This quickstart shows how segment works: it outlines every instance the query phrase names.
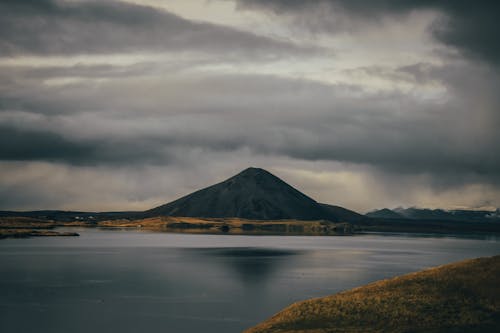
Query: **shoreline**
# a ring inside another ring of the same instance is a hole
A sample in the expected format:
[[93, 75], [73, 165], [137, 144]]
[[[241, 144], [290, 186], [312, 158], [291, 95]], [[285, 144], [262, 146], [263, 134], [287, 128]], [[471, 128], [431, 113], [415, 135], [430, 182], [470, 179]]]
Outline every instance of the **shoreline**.
[[384, 234], [414, 234], [449, 235], [473, 234], [479, 236], [500, 236], [500, 231], [474, 230], [472, 223], [468, 229], [459, 228], [455, 229], [446, 224], [439, 228], [426, 226], [419, 227], [415, 224], [411, 225], [398, 225], [386, 226], [355, 224], [344, 222], [333, 222], [325, 220], [308, 221], [296, 220], [251, 220], [236, 218], [204, 218], [159, 216], [150, 218], [138, 219], [111, 219], [99, 221], [74, 220], [70, 221], [63, 221], [26, 217], [0, 217], [0, 238], [20, 238], [44, 236], [78, 236], [73, 233], [59, 234], [52, 229], [59, 227], [81, 227], [111, 229], [131, 229], [146, 230], [158, 232], [167, 232], [197, 234], [257, 235], [322, 236], [349, 236], [375, 233]]

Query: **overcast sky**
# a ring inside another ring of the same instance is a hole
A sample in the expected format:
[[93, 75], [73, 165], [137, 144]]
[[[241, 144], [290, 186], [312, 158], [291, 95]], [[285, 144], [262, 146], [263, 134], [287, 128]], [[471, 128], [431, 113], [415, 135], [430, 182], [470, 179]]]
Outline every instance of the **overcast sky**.
[[0, 0], [0, 209], [17, 210], [54, 209], [89, 210], [140, 210], [159, 205], [229, 177], [249, 166], [263, 167], [315, 199], [363, 212], [382, 207], [413, 206], [436, 208], [500, 208], [500, 30], [497, 18], [500, 8], [498, 1], [360, 0], [131, 0], [124, 1], [44, 0]]

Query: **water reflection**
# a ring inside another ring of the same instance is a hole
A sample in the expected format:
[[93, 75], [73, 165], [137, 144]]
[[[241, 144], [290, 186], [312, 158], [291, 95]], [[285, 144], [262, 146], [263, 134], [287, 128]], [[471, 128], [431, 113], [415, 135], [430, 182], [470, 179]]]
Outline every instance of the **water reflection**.
[[216, 248], [190, 249], [190, 252], [195, 252], [204, 256], [210, 257], [212, 261], [223, 266], [224, 269], [234, 273], [233, 276], [245, 284], [263, 286], [267, 284], [274, 274], [280, 270], [293, 256], [297, 256], [304, 253], [305, 251], [269, 248], [241, 247], [235, 247], [233, 248]]
[[218, 248], [198, 249], [194, 249], [211, 256], [222, 257], [261, 257], [277, 257], [297, 255], [300, 251], [284, 249], [266, 248], [240, 247], [234, 248]]
[[410, 233], [400, 232], [372, 232], [367, 231], [356, 234], [356, 236], [370, 235], [374, 235], [382, 237], [396, 237], [419, 238], [428, 238], [437, 239], [439, 238], [444, 239], [451, 238], [468, 240], [472, 239], [476, 240], [495, 241], [500, 241], [500, 238], [498, 234], [476, 233], [457, 233], [453, 234], [441, 233], [420, 233], [414, 232]]

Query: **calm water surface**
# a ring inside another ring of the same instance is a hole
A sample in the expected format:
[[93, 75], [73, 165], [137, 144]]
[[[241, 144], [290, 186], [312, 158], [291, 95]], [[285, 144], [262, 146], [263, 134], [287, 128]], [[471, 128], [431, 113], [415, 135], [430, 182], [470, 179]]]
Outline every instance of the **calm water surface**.
[[450, 237], [370, 234], [351, 237], [253, 236], [196, 235], [86, 229], [69, 229], [80, 233], [81, 237], [14, 239], [0, 240], [0, 332], [38, 332], [63, 333], [96, 332], [183, 332], [238, 332], [261, 321], [294, 301], [331, 294], [381, 279], [467, 258], [500, 254], [500, 239], [494, 237], [484, 238], [458, 238]]

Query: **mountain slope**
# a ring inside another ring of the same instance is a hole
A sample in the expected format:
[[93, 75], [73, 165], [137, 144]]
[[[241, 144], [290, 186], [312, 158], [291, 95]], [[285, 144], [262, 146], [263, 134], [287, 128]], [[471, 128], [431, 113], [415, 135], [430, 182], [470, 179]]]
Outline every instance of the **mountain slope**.
[[152, 209], [144, 213], [149, 216], [159, 216], [157, 215], [196, 217], [234, 217], [263, 220], [272, 219], [288, 219], [311, 220], [326, 219], [327, 215], [320, 205], [312, 199], [265, 170], [258, 168], [249, 168], [222, 182], [190, 194], [172, 202]]
[[334, 221], [341, 222], [345, 222], [358, 223], [367, 221], [368, 219], [367, 217], [361, 214], [355, 212], [351, 210], [338, 206], [326, 204], [320, 204], [325, 212], [325, 216]]

